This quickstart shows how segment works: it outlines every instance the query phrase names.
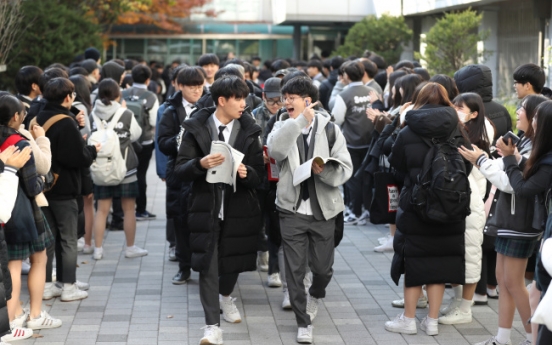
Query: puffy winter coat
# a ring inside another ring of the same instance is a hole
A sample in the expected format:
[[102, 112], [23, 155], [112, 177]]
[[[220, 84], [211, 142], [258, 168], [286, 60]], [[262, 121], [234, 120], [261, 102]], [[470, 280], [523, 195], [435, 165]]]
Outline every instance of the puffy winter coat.
[[237, 189], [235, 193], [230, 185], [224, 185], [224, 200], [221, 200], [221, 193], [216, 191], [217, 185], [206, 182], [206, 171], [200, 164], [200, 160], [211, 152], [211, 137], [209, 120], [216, 108], [206, 108], [195, 112], [191, 118], [183, 122], [185, 132], [179, 149], [174, 174], [184, 182], [193, 182], [192, 189], [188, 202], [188, 224], [190, 231], [190, 248], [192, 252], [192, 269], [206, 274], [213, 253], [215, 230], [215, 222], [219, 221], [220, 204], [224, 201], [224, 221], [219, 238], [218, 257], [219, 274], [244, 272], [256, 270], [257, 244], [258, 234], [262, 224], [261, 214], [255, 188], [260, 184], [265, 170], [261, 144], [259, 137], [261, 130], [251, 116], [243, 115], [238, 120], [241, 126], [233, 147], [245, 155], [242, 163], [247, 167], [247, 175], [245, 179], [237, 178]]
[[485, 116], [492, 121], [496, 129], [495, 138], [497, 138], [512, 130], [512, 123], [510, 115], [505, 107], [493, 101], [493, 96], [492, 89], [493, 85], [492, 80], [492, 71], [488, 66], [479, 64], [464, 66], [454, 74], [454, 78], [460, 93], [473, 92], [479, 94], [484, 102]]
[[[406, 126], [401, 130], [395, 142], [389, 161], [390, 165], [399, 171], [406, 174], [403, 187], [400, 194], [399, 208], [396, 216], [397, 231], [394, 238], [394, 248], [395, 252], [392, 263], [391, 276], [395, 283], [398, 284], [400, 275], [405, 273], [405, 287], [420, 286], [424, 284], [465, 283], [465, 255], [464, 235], [466, 227], [465, 220], [444, 225], [424, 222], [418, 216], [410, 204], [412, 190], [418, 175], [421, 172], [424, 160], [430, 148], [422, 139], [424, 137], [441, 139], [450, 137], [454, 133], [458, 146], [462, 145], [471, 148], [468, 140], [463, 137], [459, 129], [459, 122], [457, 114], [453, 108], [433, 105], [426, 105], [419, 109], [408, 111], [405, 122]], [[467, 175], [471, 172], [472, 165], [465, 160]]]

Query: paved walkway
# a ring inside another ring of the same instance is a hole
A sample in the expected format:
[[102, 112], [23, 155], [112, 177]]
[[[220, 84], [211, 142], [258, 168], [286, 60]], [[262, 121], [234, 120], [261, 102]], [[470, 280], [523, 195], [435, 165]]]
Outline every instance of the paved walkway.
[[[15, 343], [22, 345], [37, 344], [45, 345], [140, 344], [178, 345], [197, 344], [203, 334], [204, 316], [199, 299], [198, 274], [194, 272], [188, 285], [176, 286], [171, 284], [171, 278], [177, 271], [177, 264], [168, 260], [168, 246], [165, 240], [165, 219], [164, 215], [165, 185], [155, 175], [155, 164], [152, 159], [148, 177], [148, 209], [159, 216], [156, 220], [138, 223], [136, 244], [149, 250], [149, 256], [127, 260], [122, 253], [124, 238], [123, 231], [108, 232], [104, 247], [104, 259], [96, 262], [88, 255], [78, 255], [78, 280], [90, 282], [89, 298], [79, 302], [44, 301], [44, 307], [50, 314], [63, 320], [62, 328], [35, 332], [35, 338]], [[402, 297], [402, 288], [394, 285], [389, 276], [389, 269], [392, 255], [372, 252], [378, 237], [386, 235], [387, 227], [370, 225], [345, 228], [345, 236], [335, 255], [334, 276], [314, 324], [315, 344], [341, 344], [384, 345], [423, 344], [468, 345], [487, 338], [497, 330], [497, 302], [493, 300], [489, 306], [474, 307], [474, 322], [456, 327], [440, 325], [438, 336], [430, 337], [420, 330], [418, 335], [405, 336], [384, 331], [383, 323], [402, 311], [391, 306], [391, 300]], [[267, 273], [249, 272], [241, 274], [233, 295], [244, 321], [239, 324], [222, 323], [224, 345], [263, 345], [294, 344], [297, 329], [293, 312], [281, 310], [282, 294], [281, 288], [268, 288], [266, 284]], [[517, 316], [512, 337], [513, 345], [522, 340], [522, 326]], [[418, 309], [417, 318], [422, 319], [428, 311]], [[28, 296], [24, 290], [22, 300], [28, 303]]]

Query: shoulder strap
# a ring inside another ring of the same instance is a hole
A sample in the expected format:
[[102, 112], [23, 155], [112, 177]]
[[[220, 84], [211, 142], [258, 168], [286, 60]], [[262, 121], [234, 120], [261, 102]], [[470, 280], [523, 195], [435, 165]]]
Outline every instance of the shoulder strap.
[[59, 121], [65, 118], [70, 118], [70, 116], [63, 114], [60, 114], [56, 115], [47, 120], [42, 127], [46, 133], [50, 128], [53, 125]]
[[336, 140], [336, 136], [335, 125], [333, 122], [328, 122], [325, 128], [327, 139], [328, 137], [328, 141], [330, 152], [332, 150]]
[[110, 121], [108, 125], [108, 129], [112, 129], [113, 130], [115, 126], [118, 122], [121, 117], [126, 110], [126, 108], [120, 107], [113, 116]]
[[17, 144], [19, 141], [24, 140], [24, 137], [17, 133], [16, 133], [9, 136], [0, 147], [0, 152], [4, 151], [4, 150], [10, 146]]

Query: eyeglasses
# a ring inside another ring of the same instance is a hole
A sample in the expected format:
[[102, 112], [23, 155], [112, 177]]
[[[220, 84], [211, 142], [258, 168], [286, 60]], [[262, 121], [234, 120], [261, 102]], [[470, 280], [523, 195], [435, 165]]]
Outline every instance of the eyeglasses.
[[72, 97], [75, 98], [76, 98], [77, 94], [76, 92], [72, 92]]
[[295, 96], [291, 97], [282, 97], [281, 100], [282, 103], [288, 103], [286, 102], [293, 103], [296, 99], [301, 98], [303, 99], [307, 97], [305, 96]]
[[280, 105], [284, 103], [284, 101], [282, 99], [276, 100], [267, 99], [266, 101], [267, 105], [272, 106], [276, 105]]

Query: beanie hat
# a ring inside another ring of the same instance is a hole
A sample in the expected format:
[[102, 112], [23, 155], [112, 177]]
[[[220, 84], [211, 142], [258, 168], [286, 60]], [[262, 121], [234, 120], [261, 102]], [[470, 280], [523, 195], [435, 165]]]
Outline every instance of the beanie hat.
[[89, 47], [91, 48], [86, 49], [84, 53], [84, 58], [87, 59], [91, 59], [97, 62], [100, 59], [101, 55], [99, 51], [95, 48], [93, 47]]
[[102, 80], [106, 78], [112, 78], [118, 85], [121, 80], [121, 76], [124, 74], [125, 68], [119, 64], [113, 61], [108, 61], [110, 62], [105, 63], [102, 68], [101, 71], [101, 76]]
[[97, 63], [96, 60], [91, 59], [87, 59], [81, 63], [81, 67], [82, 67], [87, 70], [89, 74], [93, 72], [95, 69], [99, 69], [100, 68]]

